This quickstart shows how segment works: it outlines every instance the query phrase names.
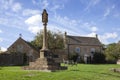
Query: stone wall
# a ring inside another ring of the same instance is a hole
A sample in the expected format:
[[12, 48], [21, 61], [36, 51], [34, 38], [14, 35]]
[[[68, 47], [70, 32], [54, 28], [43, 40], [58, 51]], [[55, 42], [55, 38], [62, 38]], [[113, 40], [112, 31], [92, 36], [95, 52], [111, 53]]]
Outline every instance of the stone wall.
[[66, 49], [55, 49], [57, 50], [53, 51], [54, 55], [59, 55], [56, 57], [54, 57], [54, 60], [57, 62], [62, 62], [64, 60], [62, 59], [67, 60], [68, 58], [68, 54]]

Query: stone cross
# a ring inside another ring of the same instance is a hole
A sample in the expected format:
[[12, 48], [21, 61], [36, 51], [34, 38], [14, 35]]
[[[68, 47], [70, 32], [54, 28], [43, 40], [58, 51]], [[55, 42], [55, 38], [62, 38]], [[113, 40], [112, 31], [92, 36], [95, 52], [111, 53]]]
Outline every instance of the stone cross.
[[44, 26], [43, 37], [43, 45], [42, 50], [47, 50], [48, 49], [47, 42], [47, 26], [46, 28], [48, 20], [48, 15], [46, 10], [44, 8], [42, 15], [42, 21]]

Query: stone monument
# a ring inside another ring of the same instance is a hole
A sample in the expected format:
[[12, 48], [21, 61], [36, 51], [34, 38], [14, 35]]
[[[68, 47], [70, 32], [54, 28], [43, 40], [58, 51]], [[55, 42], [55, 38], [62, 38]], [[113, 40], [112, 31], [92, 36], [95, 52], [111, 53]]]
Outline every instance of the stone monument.
[[47, 45], [47, 29], [48, 15], [46, 10], [44, 8], [42, 15], [42, 20], [44, 28], [43, 33], [43, 45], [41, 50], [40, 51], [40, 58], [38, 58], [35, 62], [31, 62], [30, 61], [29, 66], [22, 67], [24, 68], [22, 69], [29, 70], [36, 70], [44, 71], [48, 71], [52, 72], [50, 71], [63, 70], [68, 68], [66, 67], [64, 67], [60, 66], [60, 63], [55, 62], [52, 56], [52, 54], [48, 48]]

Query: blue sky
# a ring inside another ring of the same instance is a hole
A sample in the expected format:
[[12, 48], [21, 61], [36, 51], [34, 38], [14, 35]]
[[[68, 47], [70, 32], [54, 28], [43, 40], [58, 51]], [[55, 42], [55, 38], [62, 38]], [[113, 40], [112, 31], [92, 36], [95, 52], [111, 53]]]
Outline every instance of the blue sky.
[[68, 35], [82, 36], [86, 36], [95, 37], [96, 34], [98, 34], [98, 37], [102, 43], [107, 44], [115, 42], [118, 42], [120, 39], [120, 10], [119, 6], [120, 4], [120, 0], [1, 0], [0, 3], [0, 46], [2, 50], [4, 50], [8, 48], [19, 36], [19, 34], [22, 34], [22, 36], [25, 40], [29, 41], [33, 40], [33, 39], [37, 32], [39, 32], [43, 27], [41, 20], [41, 14], [44, 8], [45, 9], [46, 9], [49, 15], [48, 29], [54, 31], [60, 31], [64, 33], [66, 31]]

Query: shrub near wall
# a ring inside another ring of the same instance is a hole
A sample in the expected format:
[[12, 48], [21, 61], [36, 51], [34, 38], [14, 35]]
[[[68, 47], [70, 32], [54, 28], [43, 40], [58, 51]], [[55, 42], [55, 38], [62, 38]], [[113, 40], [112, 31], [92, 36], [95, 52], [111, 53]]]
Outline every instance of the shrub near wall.
[[98, 64], [102, 63], [106, 63], [105, 56], [104, 54], [99, 52], [95, 52], [93, 56], [93, 63]]

